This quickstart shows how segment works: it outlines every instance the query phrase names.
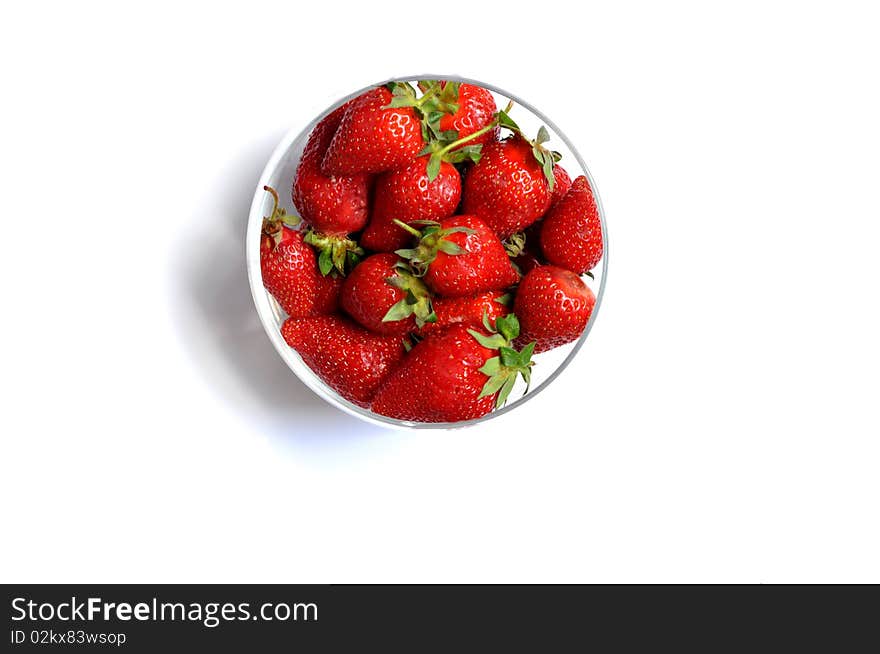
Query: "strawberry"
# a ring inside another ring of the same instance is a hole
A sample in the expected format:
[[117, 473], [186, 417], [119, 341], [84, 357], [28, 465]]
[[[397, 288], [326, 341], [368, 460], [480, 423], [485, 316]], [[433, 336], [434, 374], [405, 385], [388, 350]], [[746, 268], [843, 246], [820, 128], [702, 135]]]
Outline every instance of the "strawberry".
[[450, 134], [455, 140], [468, 137], [477, 132], [482, 132], [469, 141], [471, 145], [480, 145], [496, 139], [497, 128], [488, 131], [482, 130], [493, 122], [497, 109], [494, 98], [488, 90], [472, 84], [441, 80], [419, 81], [419, 87], [427, 93], [437, 91], [436, 96], [430, 99], [425, 108], [427, 121], [434, 135], [440, 137], [443, 133]]
[[396, 254], [380, 253], [369, 257], [354, 268], [343, 284], [340, 301], [343, 309], [362, 326], [374, 332], [385, 335], [403, 335], [434, 319], [430, 294], [422, 281], [408, 272]]
[[405, 246], [409, 240], [409, 234], [394, 223], [394, 218], [408, 224], [418, 220], [437, 221], [453, 214], [459, 203], [461, 192], [461, 182], [459, 173], [453, 165], [446, 161], [441, 161], [439, 169], [433, 180], [429, 180], [427, 168], [430, 157], [421, 156], [402, 169], [381, 174], [376, 178], [371, 219], [360, 239], [361, 246], [374, 251], [391, 252]]
[[420, 102], [408, 84], [394, 82], [382, 87], [373, 88], [353, 100], [345, 113], [324, 157], [321, 169], [328, 175], [354, 175], [360, 173], [377, 173], [404, 167], [411, 162], [425, 145], [420, 118], [416, 110]]
[[284, 221], [289, 218], [283, 208], [279, 208], [277, 192], [270, 187], [263, 187], [273, 196], [274, 204], [272, 215], [264, 220], [260, 251], [261, 272], [264, 286], [289, 316], [297, 318], [336, 311], [342, 279], [335, 277], [326, 277], [320, 274], [314, 252], [304, 241], [303, 234], [284, 225]]
[[368, 197], [370, 177], [365, 174], [355, 174], [351, 176], [339, 176], [325, 175], [321, 170], [321, 162], [351, 101], [335, 110], [319, 122], [310, 135], [297, 168], [292, 187], [293, 201], [304, 223], [319, 233], [342, 237], [362, 229], [368, 220]]
[[322, 274], [327, 275], [333, 268], [341, 275], [356, 264], [363, 250], [347, 235], [362, 229], [368, 220], [368, 200], [371, 177], [365, 174], [356, 174], [349, 176], [325, 175], [321, 168], [321, 162], [343, 118], [353, 100], [332, 112], [318, 123], [310, 135], [293, 180], [292, 191], [293, 200], [308, 228], [305, 233], [305, 241], [319, 252], [318, 264]]
[[426, 322], [419, 331], [419, 335], [427, 335], [441, 330], [451, 325], [460, 323], [476, 329], [482, 328], [484, 317], [488, 320], [490, 325], [494, 325], [497, 319], [510, 313], [508, 306], [511, 300], [510, 296], [502, 291], [491, 291], [472, 296], [456, 298], [436, 297], [432, 303], [436, 318], [436, 322]]
[[578, 273], [583, 273], [595, 267], [603, 256], [603, 246], [601, 224], [597, 205], [586, 176], [579, 176], [574, 181], [569, 191], [542, 221], [540, 240], [543, 253], [549, 262]]
[[[553, 184], [552, 164], [548, 167], [538, 161], [536, 152], [545, 152], [537, 149], [547, 133], [543, 127], [537, 142], [530, 142], [517, 133], [502, 141], [491, 142], [482, 148], [482, 156], [466, 176], [463, 193], [464, 198], [463, 207], [464, 213], [477, 215], [503, 239], [522, 230], [540, 218], [550, 206]], [[552, 161], [552, 154], [541, 154]]]
[[418, 343], [379, 389], [371, 405], [372, 411], [389, 417], [416, 422], [454, 422], [476, 418], [491, 412], [494, 399], [490, 396], [480, 397], [481, 390], [489, 379], [480, 370], [493, 355], [493, 350], [483, 346], [461, 325], [455, 325]]
[[433, 292], [446, 297], [463, 297], [486, 291], [504, 289], [516, 283], [518, 276], [509, 259], [502, 243], [483, 221], [474, 216], [461, 215], [450, 217], [428, 225], [421, 233], [403, 222], [398, 224], [420, 238], [415, 248], [396, 251], [399, 255], [409, 260], [411, 267], [417, 276], [423, 276], [426, 284]]
[[550, 208], [556, 205], [568, 191], [572, 184], [571, 178], [562, 166], [556, 163], [553, 167], [553, 175], [555, 182], [553, 190], [551, 195]]
[[[491, 123], [497, 109], [494, 98], [488, 90], [478, 86], [465, 83], [461, 83], [458, 87], [457, 108], [454, 112], [445, 114], [441, 119], [439, 125], [442, 131], [454, 130], [460, 138], [467, 137]], [[471, 141], [472, 144], [486, 143], [495, 139], [495, 132], [491, 131]], [[445, 82], [444, 91], [455, 88], [456, 82]]]
[[335, 315], [322, 315], [309, 318], [285, 320], [280, 332], [287, 344], [298, 352], [308, 367], [344, 398], [366, 408], [374, 394], [390, 371], [404, 358], [405, 350], [402, 338], [374, 334], [343, 317]]
[[517, 341], [519, 345], [536, 340], [535, 352], [542, 352], [575, 340], [581, 335], [590, 317], [596, 298], [588, 286], [574, 272], [551, 265], [544, 265], [536, 268], [527, 273], [520, 282], [515, 299], [514, 312], [519, 319], [521, 327], [521, 335]]
[[531, 365], [531, 344], [518, 353], [510, 347], [510, 342], [518, 332], [518, 325], [514, 331], [515, 315], [497, 319], [499, 331], [486, 333], [470, 329], [462, 324], [456, 324], [429, 336], [415, 346], [381, 386], [370, 407], [375, 413], [399, 419], [416, 422], [454, 422], [477, 418], [504, 404], [519, 374], [528, 382]]

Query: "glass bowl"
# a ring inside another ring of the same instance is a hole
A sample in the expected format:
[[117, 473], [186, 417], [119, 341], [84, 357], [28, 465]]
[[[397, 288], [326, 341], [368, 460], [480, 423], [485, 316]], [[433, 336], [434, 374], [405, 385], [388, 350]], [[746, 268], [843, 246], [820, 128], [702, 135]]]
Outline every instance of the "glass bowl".
[[[268, 337], [281, 358], [301, 381], [323, 399], [345, 412], [371, 424], [400, 429], [458, 429], [481, 423], [514, 410], [550, 385], [574, 357], [585, 341], [597, 316], [604, 292], [608, 262], [608, 244], [606, 223], [598, 191], [583, 160], [569, 140], [545, 115], [515, 95], [484, 82], [453, 75], [424, 75], [392, 78], [360, 89], [330, 106], [303, 129], [290, 131], [277, 146], [266, 165], [256, 188], [249, 215], [246, 239], [246, 258], [250, 285], [257, 312]], [[477, 419], [451, 423], [417, 423], [382, 416], [349, 402], [320, 379], [303, 361], [298, 353], [287, 345], [281, 335], [280, 330], [286, 316], [275, 300], [264, 288], [261, 273], [259, 247], [263, 218], [272, 212], [272, 197], [262, 189], [267, 186], [277, 189], [283, 206], [291, 213], [296, 214], [290, 194], [292, 180], [310, 132], [322, 118], [344, 103], [371, 88], [394, 81], [414, 82], [427, 79], [453, 80], [477, 85], [492, 91], [499, 109], [505, 107], [510, 100], [515, 104], [510, 114], [526, 134], [535, 135], [542, 124], [550, 133], [549, 146], [562, 154], [561, 163], [573, 180], [582, 173], [589, 180], [598, 208], [602, 228], [603, 258], [592, 271], [596, 279], [582, 278], [596, 295], [596, 302], [584, 332], [578, 340], [546, 352], [534, 355], [531, 386], [526, 394], [523, 380], [519, 379], [505, 406]]]

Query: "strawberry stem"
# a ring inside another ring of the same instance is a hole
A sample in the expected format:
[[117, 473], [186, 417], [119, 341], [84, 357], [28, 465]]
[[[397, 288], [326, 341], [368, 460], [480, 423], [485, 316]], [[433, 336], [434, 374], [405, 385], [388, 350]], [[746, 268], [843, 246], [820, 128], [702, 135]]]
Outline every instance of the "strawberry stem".
[[288, 215], [283, 207], [279, 207], [280, 199], [275, 189], [266, 185], [262, 188], [273, 196], [273, 209], [269, 216], [264, 217], [262, 229], [263, 233], [269, 236], [273, 236], [278, 234], [282, 231], [282, 226], [294, 227], [299, 224], [301, 219], [297, 216], [293, 215]]
[[273, 199], [273, 209], [270, 215], [273, 218], [275, 218], [280, 200], [278, 195], [275, 189], [267, 185], [264, 185], [263, 190], [268, 192], [272, 195]]
[[397, 219], [393, 219], [394, 223], [412, 235], [420, 239], [423, 233], [404, 222]]
[[489, 124], [467, 136], [461, 138], [445, 146], [436, 153], [436, 156], [441, 158], [451, 150], [479, 137], [498, 126], [499, 123], [497, 115]]
[[440, 89], [439, 84], [434, 86], [433, 86], [423, 93], [421, 97], [415, 101], [413, 106], [419, 107], [423, 104], [429, 99], [438, 93]]

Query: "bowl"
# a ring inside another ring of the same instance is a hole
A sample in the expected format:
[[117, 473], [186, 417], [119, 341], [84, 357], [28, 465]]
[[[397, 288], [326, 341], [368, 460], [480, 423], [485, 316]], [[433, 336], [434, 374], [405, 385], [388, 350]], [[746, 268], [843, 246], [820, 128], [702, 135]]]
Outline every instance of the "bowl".
[[[488, 83], [453, 75], [423, 75], [393, 78], [361, 88], [350, 95], [335, 102], [303, 129], [292, 129], [278, 144], [266, 165], [256, 188], [249, 215], [246, 239], [246, 257], [249, 281], [257, 313], [266, 332], [277, 353], [295, 375], [316, 394], [335, 407], [361, 420], [376, 425], [399, 429], [460, 429], [482, 423], [514, 410], [549, 386], [576, 355], [588, 337], [601, 305], [607, 276], [608, 256], [607, 228], [598, 190], [583, 160], [573, 145], [549, 118], [516, 95]], [[275, 300], [264, 288], [261, 273], [259, 248], [263, 218], [272, 212], [272, 198], [262, 187], [269, 186], [278, 189], [282, 204], [291, 213], [296, 213], [290, 194], [292, 180], [309, 135], [317, 123], [325, 116], [344, 103], [371, 88], [394, 81], [411, 82], [427, 79], [453, 80], [479, 85], [493, 93], [498, 107], [504, 107], [510, 100], [515, 104], [510, 114], [526, 134], [534, 135], [543, 124], [550, 134], [549, 146], [562, 154], [562, 163], [572, 179], [583, 173], [589, 181], [597, 204], [602, 227], [603, 257], [592, 273], [596, 279], [583, 278], [596, 295], [596, 302], [587, 325], [579, 339], [568, 344], [534, 356], [531, 386], [526, 394], [524, 382], [519, 379], [505, 406], [479, 418], [453, 423], [419, 423], [400, 420], [380, 415], [349, 402], [320, 379], [303, 361], [298, 353], [287, 345], [281, 335], [280, 330], [286, 316]]]

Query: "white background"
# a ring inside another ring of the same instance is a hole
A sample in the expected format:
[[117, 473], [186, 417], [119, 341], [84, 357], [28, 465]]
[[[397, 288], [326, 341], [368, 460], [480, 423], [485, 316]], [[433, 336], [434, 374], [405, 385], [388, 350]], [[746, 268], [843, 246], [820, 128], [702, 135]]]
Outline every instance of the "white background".
[[[880, 138], [877, 21], [866, 3], [631, 4], [441, 3], [284, 3], [222, 8], [217, 4], [5, 4], [0, 18], [3, 246], [2, 411], [0, 581], [318, 582], [543, 581], [880, 582], [878, 364]], [[595, 178], [606, 209], [611, 245], [608, 287], [594, 330], [578, 357], [551, 388], [514, 412], [478, 428], [452, 433], [399, 433], [365, 425], [321, 402], [288, 372], [257, 323], [245, 277], [243, 246], [246, 213], [262, 168], [280, 137], [354, 89], [386, 77], [428, 72], [455, 73], [492, 82], [538, 105], [577, 145]]]

